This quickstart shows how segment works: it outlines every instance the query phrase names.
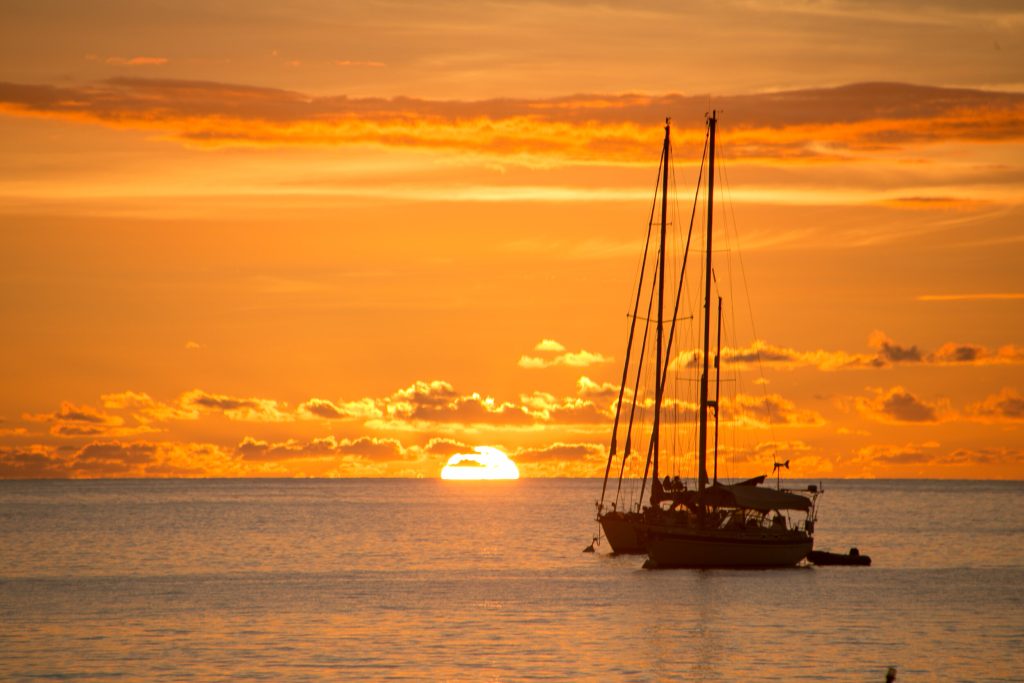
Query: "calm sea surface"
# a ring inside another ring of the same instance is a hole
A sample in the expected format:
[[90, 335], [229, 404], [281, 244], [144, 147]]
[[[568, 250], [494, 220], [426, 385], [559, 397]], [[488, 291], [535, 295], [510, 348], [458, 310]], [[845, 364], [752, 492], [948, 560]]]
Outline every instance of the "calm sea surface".
[[566, 679], [735, 681], [820, 680], [881, 681], [893, 665], [900, 681], [1024, 680], [1024, 482], [826, 481], [815, 547], [844, 551], [853, 544], [874, 558], [872, 568], [829, 567], [763, 571], [642, 570], [642, 558], [581, 553], [596, 529], [592, 514], [601, 483], [590, 480], [523, 480], [515, 482], [450, 482], [423, 480], [210, 480], [186, 481], [0, 482], [0, 680], [166, 680], [479, 680]]

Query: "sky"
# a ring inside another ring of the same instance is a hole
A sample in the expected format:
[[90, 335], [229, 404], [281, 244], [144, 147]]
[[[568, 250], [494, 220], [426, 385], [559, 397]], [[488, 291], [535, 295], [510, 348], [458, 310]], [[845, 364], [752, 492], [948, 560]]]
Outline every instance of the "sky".
[[[722, 366], [736, 392], [722, 404], [722, 419], [737, 435], [722, 445], [728, 476], [755, 476], [786, 459], [797, 477], [1024, 478], [1024, 13], [1018, 2], [719, 1], [711, 2], [213, 2], [6, 0], [0, 17], [0, 477], [365, 476], [436, 477], [451, 455], [496, 447], [511, 456], [524, 476], [601, 476], [605, 468], [636, 280], [655, 190], [664, 121], [672, 118], [674, 235], [689, 221], [710, 109], [718, 112], [720, 187], [715, 209], [725, 235], [715, 277], [730, 282]], [[673, 362], [685, 369], [689, 346]]]

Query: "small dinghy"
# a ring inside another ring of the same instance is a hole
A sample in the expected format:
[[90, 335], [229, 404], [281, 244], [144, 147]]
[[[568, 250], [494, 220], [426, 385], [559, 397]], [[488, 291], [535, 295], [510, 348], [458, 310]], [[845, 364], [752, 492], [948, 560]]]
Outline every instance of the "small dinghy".
[[870, 556], [865, 555], [861, 555], [857, 548], [851, 548], [848, 554], [844, 554], [821, 551], [811, 551], [807, 557], [808, 561], [816, 565], [839, 565], [862, 566], [870, 566], [871, 562]]

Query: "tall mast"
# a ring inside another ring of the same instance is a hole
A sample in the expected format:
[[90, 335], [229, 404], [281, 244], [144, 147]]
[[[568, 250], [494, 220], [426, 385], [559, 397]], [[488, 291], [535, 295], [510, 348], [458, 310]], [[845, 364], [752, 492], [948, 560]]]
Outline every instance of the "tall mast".
[[698, 496], [702, 494], [708, 482], [706, 462], [707, 456], [709, 362], [712, 264], [713, 206], [714, 164], [715, 152], [716, 112], [713, 110], [709, 119], [709, 162], [707, 207], [708, 205], [704, 298], [703, 355], [703, 371], [701, 376], [700, 387], [699, 443], [698, 450], [699, 461], [698, 484]]
[[663, 400], [662, 366], [663, 340], [663, 315], [667, 212], [667, 190], [670, 143], [670, 119], [666, 118], [662, 165], [662, 195], [659, 258], [658, 269], [658, 293], [656, 339], [656, 355], [655, 382], [656, 386], [655, 407], [651, 447], [653, 451], [653, 463], [651, 497], [651, 506], [655, 506], [660, 502], [662, 489], [659, 477], [660, 413]]

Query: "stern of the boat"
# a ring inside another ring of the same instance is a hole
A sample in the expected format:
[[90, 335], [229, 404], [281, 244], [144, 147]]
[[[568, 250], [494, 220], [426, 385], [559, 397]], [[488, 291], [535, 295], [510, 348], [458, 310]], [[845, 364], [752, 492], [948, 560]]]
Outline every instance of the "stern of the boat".
[[613, 511], [599, 515], [599, 522], [613, 552], [619, 554], [642, 554], [646, 552], [645, 534], [642, 515], [635, 513], [625, 513]]

